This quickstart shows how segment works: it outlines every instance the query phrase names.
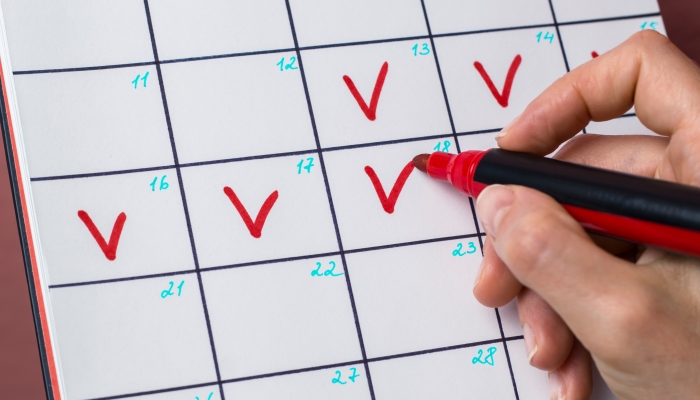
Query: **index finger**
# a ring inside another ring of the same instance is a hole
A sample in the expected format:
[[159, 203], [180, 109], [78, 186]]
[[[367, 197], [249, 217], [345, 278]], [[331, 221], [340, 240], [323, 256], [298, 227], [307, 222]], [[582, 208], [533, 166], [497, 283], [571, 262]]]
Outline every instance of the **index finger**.
[[622, 44], [609, 52], [577, 68], [559, 79], [528, 105], [524, 112], [503, 130], [497, 138], [499, 146], [505, 149], [544, 155], [551, 153], [562, 143], [581, 131], [591, 121], [603, 121], [619, 117], [634, 105], [638, 117], [646, 127], [661, 135], [670, 136], [683, 128], [693, 125], [700, 127], [700, 69], [664, 36], [656, 32], [645, 30], [634, 35]]

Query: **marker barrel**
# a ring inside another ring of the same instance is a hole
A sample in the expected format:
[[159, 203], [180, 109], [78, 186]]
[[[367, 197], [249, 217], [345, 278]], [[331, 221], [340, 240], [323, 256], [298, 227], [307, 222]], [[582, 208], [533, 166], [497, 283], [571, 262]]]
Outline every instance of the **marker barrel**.
[[458, 190], [475, 197], [487, 186], [493, 184], [509, 184], [530, 187], [551, 196], [588, 230], [610, 236], [686, 254], [700, 256], [700, 188], [627, 174], [521, 153], [498, 149], [485, 151], [468, 151], [455, 156], [444, 153], [432, 153], [427, 165], [428, 174], [434, 178], [451, 182]]

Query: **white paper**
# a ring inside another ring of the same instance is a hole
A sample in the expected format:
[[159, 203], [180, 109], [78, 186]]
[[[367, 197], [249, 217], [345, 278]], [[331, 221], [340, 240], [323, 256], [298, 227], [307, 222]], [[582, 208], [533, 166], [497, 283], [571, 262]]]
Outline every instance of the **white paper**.
[[[125, 0], [1, 0], [13, 73], [10, 97], [18, 103], [18, 140], [28, 164], [23, 174], [31, 179], [31, 213], [54, 358], [62, 399], [127, 398], [150, 399], [536, 399], [548, 397], [547, 373], [529, 367], [515, 304], [495, 310], [479, 305], [470, 292], [480, 262], [482, 233], [469, 199], [406, 166], [416, 153], [494, 148], [494, 135], [555, 79], [642, 29], [664, 30], [656, 1], [512, 0], [485, 1], [315, 0], [263, 1]], [[649, 133], [632, 112], [628, 117], [588, 126], [589, 133]], [[597, 377], [594, 399], [615, 398]], [[371, 182], [375, 175], [384, 194]]]

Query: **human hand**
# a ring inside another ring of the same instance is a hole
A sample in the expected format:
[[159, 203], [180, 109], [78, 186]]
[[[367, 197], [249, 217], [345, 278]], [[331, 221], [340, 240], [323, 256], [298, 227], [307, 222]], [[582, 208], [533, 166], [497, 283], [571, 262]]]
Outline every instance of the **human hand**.
[[[700, 388], [700, 260], [647, 249], [636, 263], [624, 260], [601, 248], [564, 209], [549, 196], [525, 187], [495, 185], [483, 190], [477, 201], [477, 212], [488, 235], [484, 250], [484, 259], [474, 287], [474, 294], [482, 304], [493, 307], [503, 306], [516, 297], [530, 363], [537, 368], [549, 371], [552, 399], [587, 399], [591, 392], [591, 356], [611, 390], [621, 399], [697, 399]], [[662, 136], [613, 136], [581, 135], [570, 141], [557, 154], [556, 158], [700, 187], [700, 69], [663, 36], [644, 30], [613, 50], [574, 70], [557, 81], [527, 107], [523, 114], [505, 128], [497, 139], [500, 148], [545, 155], [582, 130], [591, 120], [602, 121], [620, 116], [634, 105], [638, 117], [644, 125]], [[597, 241], [616, 254], [628, 249], [618, 241]]]

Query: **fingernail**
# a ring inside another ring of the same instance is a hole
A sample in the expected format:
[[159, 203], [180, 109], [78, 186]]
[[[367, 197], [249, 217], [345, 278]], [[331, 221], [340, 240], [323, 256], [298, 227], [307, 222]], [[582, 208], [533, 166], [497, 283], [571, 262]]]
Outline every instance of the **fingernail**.
[[514, 201], [515, 197], [513, 191], [507, 187], [502, 185], [491, 185], [484, 189], [478, 197], [476, 206], [478, 216], [481, 220], [484, 226], [485, 230], [495, 238], [497, 237], [498, 226]]
[[538, 348], [534, 332], [531, 327], [528, 323], [524, 323], [523, 327], [524, 337], [527, 353], [528, 361], [532, 366], [532, 359], [538, 351]]
[[474, 289], [479, 283], [483, 274], [484, 266], [483, 259], [477, 271], [475, 279], [473, 286]]
[[565, 386], [564, 382], [559, 373], [555, 372], [549, 373], [550, 391], [550, 400], [566, 400], [566, 393]]
[[512, 128], [517, 122], [520, 117], [521, 116], [518, 116], [509, 123], [497, 134], [496, 139], [502, 138], [503, 137], [507, 135]]

